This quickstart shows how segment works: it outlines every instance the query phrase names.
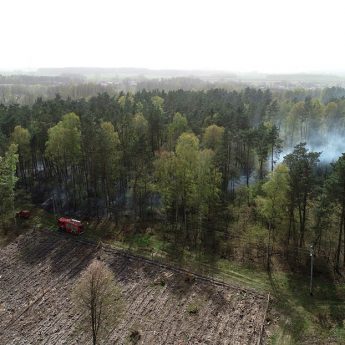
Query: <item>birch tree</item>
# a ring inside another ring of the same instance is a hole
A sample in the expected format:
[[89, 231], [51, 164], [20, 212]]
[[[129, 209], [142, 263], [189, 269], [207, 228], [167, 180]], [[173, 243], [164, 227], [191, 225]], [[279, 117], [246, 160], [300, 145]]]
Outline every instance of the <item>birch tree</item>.
[[82, 275], [75, 285], [73, 292], [73, 298], [78, 312], [82, 315], [81, 320], [82, 327], [86, 329], [92, 338], [93, 345], [98, 345], [114, 325], [119, 316], [119, 312], [121, 308], [120, 299], [120, 291], [116, 284], [114, 275], [110, 269], [105, 264], [100, 261], [93, 261]]

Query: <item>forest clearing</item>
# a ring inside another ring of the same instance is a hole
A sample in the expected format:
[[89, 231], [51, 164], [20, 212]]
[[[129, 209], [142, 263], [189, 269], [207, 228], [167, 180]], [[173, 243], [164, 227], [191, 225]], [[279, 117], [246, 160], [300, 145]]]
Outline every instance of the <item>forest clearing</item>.
[[[20, 236], [16, 241], [0, 250], [0, 297], [0, 344], [88, 344], [87, 334], [78, 331], [78, 313], [74, 313], [71, 291], [73, 285], [82, 270], [94, 260], [102, 260], [112, 269], [119, 284], [124, 301], [123, 312], [118, 323], [104, 342], [108, 344], [256, 344], [260, 336], [261, 328], [267, 303], [267, 296], [250, 290], [227, 286], [218, 286], [209, 282], [137, 259], [78, 242], [67, 236], [36, 230]], [[139, 335], [139, 339], [133, 339], [132, 334]]]

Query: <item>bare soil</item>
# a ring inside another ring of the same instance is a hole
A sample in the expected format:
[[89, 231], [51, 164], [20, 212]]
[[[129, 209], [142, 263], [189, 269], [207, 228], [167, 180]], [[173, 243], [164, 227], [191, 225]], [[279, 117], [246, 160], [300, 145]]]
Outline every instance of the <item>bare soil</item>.
[[223, 286], [133, 257], [129, 257], [123, 254], [97, 248], [91, 245], [77, 242], [71, 236], [38, 231], [19, 236], [16, 241], [0, 249], [0, 344], [10, 345], [63, 344], [91, 344], [89, 334], [80, 331], [78, 320], [80, 316], [75, 310], [71, 296], [72, 287], [79, 275], [92, 260], [104, 260], [114, 272], [123, 296], [123, 311], [120, 319], [103, 343], [108, 344], [211, 344], [229, 344], [233, 345], [256, 344], [258, 339], [266, 307], [266, 297], [252, 291], [229, 286]]

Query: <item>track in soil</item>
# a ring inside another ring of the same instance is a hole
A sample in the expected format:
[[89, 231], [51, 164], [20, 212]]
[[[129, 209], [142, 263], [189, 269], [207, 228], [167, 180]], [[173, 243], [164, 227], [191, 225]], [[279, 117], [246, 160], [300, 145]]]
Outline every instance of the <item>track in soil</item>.
[[[27, 345], [45, 344], [54, 345], [91, 343], [88, 335], [79, 331], [78, 324], [79, 315], [74, 312], [73, 303], [70, 298], [73, 285], [80, 274], [90, 262], [98, 257], [105, 261], [114, 272], [122, 292], [124, 308], [121, 319], [104, 342], [106, 344], [130, 344], [129, 335], [132, 330], [139, 330], [141, 337], [138, 344], [158, 345], [163, 344], [230, 344], [234, 345], [255, 344], [259, 336], [266, 303], [265, 297], [250, 291], [220, 284], [196, 276], [192, 279], [182, 271], [116, 251], [99, 249], [90, 244], [77, 242], [72, 238], [46, 232], [32, 232], [18, 238], [17, 241], [0, 250], [0, 344]], [[191, 305], [197, 310], [194, 314], [189, 311]], [[154, 283], [158, 281], [164, 281], [164, 286]]]

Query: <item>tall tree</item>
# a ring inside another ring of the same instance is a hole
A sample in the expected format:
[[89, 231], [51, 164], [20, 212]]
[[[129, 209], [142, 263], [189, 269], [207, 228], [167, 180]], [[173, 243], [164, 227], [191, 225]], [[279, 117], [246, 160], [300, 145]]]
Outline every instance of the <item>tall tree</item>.
[[164, 103], [164, 99], [159, 96], [153, 96], [151, 99], [151, 103], [150, 112], [148, 118], [150, 140], [152, 152], [158, 150], [162, 143], [163, 128], [164, 118], [163, 120], [164, 111], [163, 107]]
[[168, 135], [168, 148], [169, 150], [173, 150], [175, 146], [176, 142], [178, 138], [182, 133], [187, 131], [188, 127], [188, 122], [186, 117], [177, 111], [174, 115], [172, 122], [168, 125], [167, 129]]
[[314, 192], [314, 188], [316, 184], [316, 167], [319, 160], [320, 152], [309, 152], [306, 147], [306, 143], [301, 143], [296, 146], [295, 147], [293, 152], [284, 157], [284, 163], [289, 167], [289, 188], [290, 228], [294, 226], [294, 220], [295, 222], [294, 213], [296, 209], [297, 211], [299, 222], [299, 235], [298, 244], [301, 248], [304, 242], [307, 218], [307, 208], [309, 200]]
[[217, 152], [220, 148], [224, 139], [224, 127], [218, 126], [214, 124], [209, 126], [205, 129], [203, 136], [203, 143], [205, 147]]
[[152, 167], [153, 156], [149, 146], [148, 133], [148, 122], [141, 112], [135, 114], [132, 120], [131, 125], [130, 155], [131, 163], [131, 173], [130, 180], [133, 193], [133, 206], [135, 214], [143, 218], [145, 217], [145, 211], [148, 201], [148, 197], [151, 191], [152, 173], [153, 168]]
[[[78, 169], [81, 158], [81, 142], [80, 119], [75, 113], [69, 113], [64, 115], [61, 121], [56, 125], [48, 130], [48, 140], [46, 143], [46, 156], [51, 162], [60, 179], [64, 184], [66, 194], [70, 196], [70, 200], [73, 202], [75, 210], [77, 205], [77, 194], [80, 201], [82, 197], [80, 193], [81, 181], [77, 186], [77, 179], [81, 172]], [[69, 188], [69, 181], [73, 185]]]
[[264, 178], [265, 164], [267, 161], [269, 153], [270, 148], [269, 127], [265, 125], [267, 124], [261, 123], [256, 130], [254, 134], [255, 150], [258, 158], [259, 164], [259, 179], [261, 180]]
[[278, 127], [274, 124], [270, 123], [268, 123], [268, 129], [269, 127], [268, 134], [268, 141], [270, 148], [271, 171], [273, 171], [275, 163], [281, 152], [283, 142], [279, 135], [279, 131]]
[[[267, 259], [267, 268], [270, 269], [270, 260], [274, 238], [274, 232], [280, 225], [286, 214], [286, 209], [288, 205], [288, 198], [289, 184], [288, 175], [289, 171], [286, 165], [282, 164], [277, 166], [275, 170], [270, 175], [268, 181], [263, 184], [262, 189], [263, 195], [257, 197], [256, 201], [260, 213], [266, 221], [268, 230]], [[271, 240], [273, 240], [272, 246], [271, 244]]]
[[83, 273], [76, 284], [73, 291], [73, 298], [77, 308], [77, 312], [81, 314], [80, 322], [82, 322], [82, 325], [92, 336], [93, 345], [97, 345], [101, 342], [101, 338], [107, 334], [112, 328], [116, 320], [119, 316], [120, 298], [120, 291], [117, 286], [113, 272], [101, 261], [93, 261]]
[[17, 145], [11, 144], [9, 148], [4, 157], [0, 157], [0, 196], [1, 194], [0, 203], [0, 215], [3, 229], [7, 230], [7, 224], [10, 219], [15, 219], [14, 204], [14, 193], [15, 185], [17, 181], [16, 172], [16, 167], [18, 160]]
[[[194, 240], [195, 246], [200, 237], [204, 216], [210, 216], [212, 208], [216, 202], [219, 194], [219, 188], [221, 177], [213, 162], [214, 152], [210, 150], [200, 150], [199, 145], [199, 141], [195, 135], [191, 133], [183, 133], [178, 139], [175, 152], [162, 152], [155, 164], [155, 169], [157, 181], [157, 188], [162, 197], [165, 206], [171, 222], [177, 225], [181, 224], [186, 232], [186, 238], [190, 240], [192, 235]], [[192, 226], [196, 231], [192, 234], [190, 231]], [[192, 219], [196, 224], [195, 228], [192, 225]]]
[[[335, 265], [336, 269], [339, 270], [341, 250], [342, 237], [344, 232], [344, 240], [345, 238], [345, 153], [343, 153], [341, 157], [333, 164], [333, 171], [327, 179], [325, 184], [328, 197], [329, 200], [336, 206], [336, 210], [338, 214], [339, 223], [338, 240], [336, 252], [336, 256]], [[343, 247], [344, 257], [343, 263], [345, 266], [345, 240], [344, 243], [344, 249]]]
[[16, 144], [18, 148], [19, 160], [19, 169], [20, 175], [24, 182], [27, 188], [27, 173], [31, 172], [27, 170], [30, 168], [31, 157], [30, 134], [28, 130], [19, 125], [14, 128], [14, 130], [11, 135], [11, 139], [12, 143]]
[[107, 208], [111, 205], [111, 200], [114, 196], [115, 186], [116, 181], [119, 176], [120, 172], [119, 167], [120, 157], [120, 143], [118, 134], [115, 130], [114, 125], [110, 122], [102, 122], [100, 125], [96, 150], [97, 150], [97, 154], [96, 163], [98, 165], [101, 178], [100, 180], [102, 185], [103, 195], [105, 195]]
[[70, 113], [65, 115], [64, 115], [62, 120], [55, 126], [48, 130], [48, 140], [46, 143], [46, 154], [51, 160], [57, 164], [60, 164], [64, 166], [66, 170], [69, 166], [77, 164], [80, 157], [81, 149], [81, 143], [80, 120], [78, 116], [74, 113]]

